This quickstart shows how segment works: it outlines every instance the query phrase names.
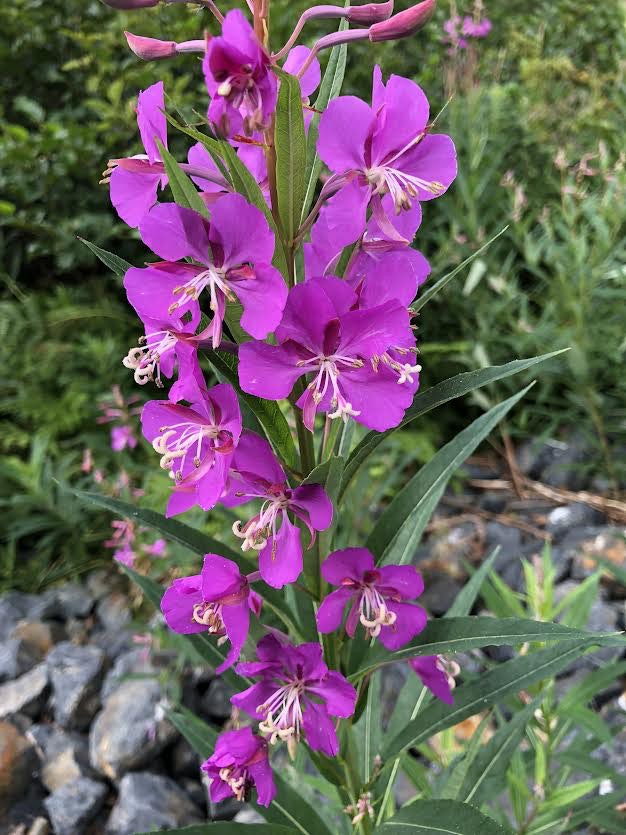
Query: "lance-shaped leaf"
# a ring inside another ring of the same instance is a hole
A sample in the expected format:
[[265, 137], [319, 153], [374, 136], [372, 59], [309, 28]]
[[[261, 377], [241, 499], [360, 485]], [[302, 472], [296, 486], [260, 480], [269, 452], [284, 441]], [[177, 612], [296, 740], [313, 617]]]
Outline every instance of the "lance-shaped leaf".
[[[402, 661], [418, 656], [441, 655], [452, 652], [463, 652], [486, 646], [513, 646], [528, 642], [571, 641], [577, 639], [588, 639], [594, 637], [592, 633], [558, 624], [527, 619], [482, 617], [467, 616], [443, 618], [430, 621], [425, 628], [410, 644], [393, 652], [386, 649], [379, 643], [369, 652], [363, 664], [350, 678], [356, 680], [382, 665]], [[620, 633], [602, 633], [595, 636], [599, 639], [612, 639], [620, 643]]]
[[290, 247], [296, 236], [299, 226], [305, 190], [306, 142], [304, 127], [301, 90], [299, 81], [294, 75], [275, 69], [280, 81], [275, 120], [276, 180], [279, 212], [286, 244]]
[[[332, 48], [314, 106], [315, 113], [309, 125], [307, 133], [307, 155], [305, 181], [305, 193], [301, 218], [302, 222], [311, 206], [322, 167], [322, 163], [317, 151], [317, 143], [321, 114], [327, 106], [329, 102], [340, 94], [345, 73], [347, 56], [347, 44], [342, 44]], [[342, 31], [348, 28], [347, 20], [341, 20], [338, 31]]]
[[500, 550], [500, 546], [497, 546], [488, 557], [474, 573], [456, 597], [452, 605], [444, 617], [446, 618], [468, 616], [491, 569]]
[[97, 258], [119, 277], [124, 277], [126, 271], [130, 269], [132, 265], [113, 253], [107, 251], [77, 235], [79, 241], [88, 247]]
[[419, 392], [398, 427], [384, 432], [369, 432], [354, 449], [347, 460], [339, 496], [341, 497], [360, 468], [377, 447], [381, 443], [394, 432], [441, 405], [449, 401], [468, 394], [477, 389], [527, 370], [564, 352], [557, 351], [532, 358], [513, 361], [504, 365], [485, 368], [475, 371], [462, 373], [442, 382], [423, 392]]
[[381, 516], [367, 540], [367, 547], [378, 557], [381, 564], [405, 564], [410, 562], [436, 504], [435, 499], [441, 495], [451, 476], [517, 402], [528, 392], [530, 386], [494, 407], [475, 421], [441, 449], [410, 481], [397, 495]]
[[192, 181], [182, 169], [176, 160], [162, 144], [157, 140], [160, 154], [164, 164], [168, 177], [169, 185], [176, 203], [184, 207], [189, 208], [198, 212], [205, 217], [209, 216], [208, 210]]
[[511, 835], [511, 830], [504, 827], [469, 804], [447, 800], [417, 800], [403, 808], [390, 820], [375, 830], [382, 835], [428, 835]]
[[175, 519], [168, 519], [161, 514], [153, 510], [138, 507], [132, 504], [100, 494], [80, 491], [72, 491], [81, 500], [108, 510], [120, 516], [137, 522], [161, 533], [166, 539], [184, 546], [196, 554], [217, 553], [237, 563], [243, 571], [251, 571], [251, 562], [246, 559], [241, 552], [233, 549], [212, 537]]
[[285, 418], [276, 402], [264, 400], [255, 396], [242, 391], [239, 386], [238, 369], [238, 359], [232, 355], [219, 351], [207, 352], [207, 357], [218, 373], [235, 388], [238, 397], [246, 403], [261, 425], [267, 437], [280, 459], [286, 464], [288, 468], [297, 470], [299, 466], [298, 457], [291, 432]]
[[219, 732], [216, 728], [209, 725], [182, 705], [177, 705], [175, 710], [166, 710], [167, 717], [187, 741], [202, 760], [207, 759], [213, 751]]
[[623, 635], [607, 638], [589, 637], [574, 641], [562, 641], [555, 646], [513, 659], [481, 675], [478, 679], [460, 687], [454, 692], [455, 704], [451, 707], [440, 702], [433, 702], [426, 708], [398, 734], [388, 742], [383, 752], [383, 759], [390, 764], [405, 749], [421, 744], [432, 736], [521, 691], [538, 682], [555, 675], [572, 663], [587, 650], [594, 646], [626, 645]]

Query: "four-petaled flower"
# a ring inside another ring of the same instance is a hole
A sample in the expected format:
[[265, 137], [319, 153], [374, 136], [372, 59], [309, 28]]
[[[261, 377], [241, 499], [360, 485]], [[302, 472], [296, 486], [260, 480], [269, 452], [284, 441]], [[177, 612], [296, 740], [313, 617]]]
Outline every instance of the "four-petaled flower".
[[261, 343], [246, 343], [240, 347], [239, 380], [244, 391], [272, 400], [286, 399], [299, 377], [311, 374], [311, 380], [297, 402], [303, 412], [303, 420], [308, 429], [313, 431], [316, 411], [325, 411], [331, 419], [352, 417], [369, 428], [382, 431], [398, 425], [412, 400], [412, 392], [397, 384], [397, 377], [380, 358], [389, 348], [412, 339], [407, 309], [394, 300], [368, 309], [354, 309], [359, 298], [346, 282], [333, 277], [308, 280], [292, 289], [287, 300], [282, 321], [275, 334], [278, 346]]
[[144, 406], [141, 417], [143, 434], [161, 456], [161, 467], [168, 471], [175, 483], [167, 508], [167, 517], [183, 512], [196, 504], [206, 510], [215, 506], [225, 487], [231, 462], [241, 433], [242, 423], [237, 397], [232, 387], [227, 384], [218, 384], [209, 390], [198, 388], [189, 408], [169, 401], [150, 401]]
[[338, 672], [329, 670], [323, 660], [320, 643], [307, 643], [295, 646], [282, 634], [274, 630], [257, 644], [258, 661], [239, 664], [236, 668], [237, 673], [261, 679], [258, 683], [231, 698], [231, 703], [260, 721], [259, 729], [273, 744], [279, 740], [287, 742], [290, 753], [294, 755], [297, 744], [303, 735], [310, 747], [332, 757], [338, 753], [339, 746], [334, 723], [330, 717], [347, 718], [353, 714], [357, 695], [351, 684]]
[[218, 675], [237, 661], [248, 634], [250, 610], [259, 616], [262, 603], [261, 598], [251, 588], [247, 577], [242, 575], [234, 562], [216, 554], [205, 554], [201, 574], [176, 579], [166, 591], [161, 602], [161, 609], [167, 624], [174, 631], [183, 634], [207, 632], [218, 637], [218, 645], [227, 640], [232, 644], [225, 660], [215, 669]]
[[[372, 107], [354, 96], [343, 96], [335, 99], [329, 104], [321, 118], [317, 148], [321, 158], [335, 175], [337, 185], [341, 186], [340, 219], [353, 241], [359, 237], [366, 224], [366, 211], [369, 204], [382, 230], [394, 237], [393, 224], [382, 206], [381, 197], [389, 192], [396, 213], [410, 208], [414, 201], [430, 200], [443, 194], [455, 178], [457, 171], [456, 154], [453, 142], [447, 135], [431, 134], [428, 129], [429, 107], [425, 94], [415, 82], [393, 74], [385, 86], [378, 65], [373, 76]], [[330, 198], [327, 209], [331, 216], [336, 198]]]
[[132, 227], [137, 227], [143, 217], [156, 202], [159, 186], [164, 189], [168, 183], [156, 139], [167, 149], [167, 130], [164, 112], [164, 82], [158, 82], [139, 94], [137, 106], [137, 122], [145, 153], [134, 157], [111, 160], [110, 185], [110, 193], [111, 201], [121, 219]]
[[206, 84], [211, 100], [207, 117], [221, 134], [228, 136], [243, 132], [248, 136], [268, 126], [276, 105], [277, 95], [277, 79], [272, 71], [270, 58], [242, 12], [236, 9], [227, 13], [223, 21], [221, 36], [209, 39], [203, 65]]
[[424, 589], [422, 577], [414, 567], [390, 565], [376, 567], [373, 555], [365, 548], [350, 548], [333, 552], [323, 563], [321, 571], [324, 579], [332, 585], [340, 587], [325, 598], [317, 611], [317, 621], [319, 632], [326, 633], [336, 630], [341, 624], [346, 603], [352, 603], [346, 622], [346, 632], [353, 638], [359, 619], [369, 637], [378, 638], [387, 649], [394, 650], [403, 646], [424, 629], [427, 619], [425, 611], [419, 606], [409, 602], [419, 596]]
[[423, 656], [410, 659], [409, 664], [420, 679], [423, 685], [428, 689], [439, 699], [449, 705], [454, 705], [452, 691], [455, 685], [455, 677], [459, 672], [459, 666], [454, 662], [448, 662], [440, 656]]
[[266, 807], [270, 805], [276, 793], [272, 770], [268, 758], [268, 750], [266, 741], [255, 735], [249, 727], [225, 732], [218, 737], [214, 752], [200, 767], [211, 779], [209, 790], [211, 801], [217, 803], [232, 795], [241, 802], [248, 797], [253, 786], [256, 786], [258, 803]]
[[220, 500], [226, 507], [234, 507], [255, 499], [261, 499], [263, 503], [259, 512], [244, 524], [240, 521], [234, 522], [233, 531], [242, 540], [242, 549], [259, 551], [259, 570], [264, 581], [276, 589], [297, 580], [302, 570], [303, 560], [300, 528], [289, 520], [289, 513], [301, 520], [308, 529], [313, 543], [316, 531], [325, 530], [332, 522], [333, 506], [320, 484], [304, 484], [290, 489], [284, 472], [267, 441], [249, 430], [243, 430], [232, 464], [227, 491]]
[[[136, 281], [150, 299], [152, 318], [162, 320], [175, 311], [181, 316], [187, 312], [198, 316], [198, 298], [205, 289], [209, 292], [213, 318], [209, 329], [214, 349], [220, 345], [227, 301], [239, 300], [243, 306], [241, 327], [257, 339], [265, 338], [279, 323], [287, 295], [286, 286], [278, 270], [271, 265], [274, 249], [274, 236], [262, 212], [238, 194], [226, 194], [214, 204], [210, 222], [197, 212], [171, 203], [158, 204], [140, 222], [140, 233], [143, 241], [167, 263], [151, 265], [141, 270], [133, 268], [126, 273], [126, 281]], [[180, 262], [184, 258], [193, 259], [194, 263]]]

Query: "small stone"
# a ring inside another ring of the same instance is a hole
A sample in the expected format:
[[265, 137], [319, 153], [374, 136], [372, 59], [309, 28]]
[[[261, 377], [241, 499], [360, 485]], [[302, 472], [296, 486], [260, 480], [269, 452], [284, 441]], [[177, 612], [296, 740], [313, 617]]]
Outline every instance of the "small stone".
[[0, 640], [8, 639], [18, 621], [27, 617], [35, 599], [34, 595], [25, 595], [18, 592], [12, 591], [0, 596]]
[[50, 830], [43, 801], [46, 795], [45, 791], [33, 773], [27, 786], [13, 802], [7, 814], [0, 813], [0, 835], [40, 835], [48, 835]]
[[[591, 632], [608, 633], [616, 631], [618, 623], [618, 614], [616, 608], [599, 596], [591, 605], [587, 622], [583, 627]], [[601, 647], [590, 654], [582, 656], [569, 668], [570, 672], [582, 669], [593, 669], [615, 660], [622, 654], [620, 647], [609, 647]], [[578, 588], [580, 584], [575, 581], [567, 581], [555, 586], [554, 599], [556, 605], [572, 591]]]
[[154, 673], [154, 668], [145, 652], [143, 648], [135, 648], [118, 656], [113, 666], [106, 675], [101, 692], [101, 698], [103, 703], [119, 686], [125, 678], [132, 675]]
[[492, 492], [484, 492], [479, 499], [479, 505], [482, 509], [491, 513], [501, 513], [506, 509], [507, 501], [507, 494], [503, 491], [494, 491]]
[[114, 660], [121, 655], [130, 651], [134, 648], [132, 632], [127, 629], [118, 629], [109, 630], [100, 628], [96, 628], [91, 634], [89, 639], [91, 643], [101, 648], [109, 659]]
[[601, 513], [588, 505], [581, 503], [574, 503], [567, 505], [558, 507], [553, 509], [548, 515], [546, 522], [546, 529], [553, 537], [554, 541], [558, 541], [573, 529], [585, 526], [589, 526], [602, 525], [606, 520], [605, 516]]
[[41, 772], [41, 778], [44, 785], [50, 792], [54, 792], [70, 781], [85, 777], [95, 777], [89, 762], [88, 742], [86, 737], [60, 732], [56, 739], [50, 741], [54, 744], [49, 744], [45, 763]]
[[118, 799], [107, 822], [106, 831], [107, 835], [128, 835], [132, 833], [145, 832], [203, 822], [200, 811], [184, 792], [169, 778], [146, 772], [136, 772], [125, 775], [120, 782]]
[[97, 618], [106, 630], [118, 630], [128, 624], [131, 620], [131, 612], [128, 603], [128, 598], [122, 592], [114, 592], [109, 594], [98, 602], [96, 609]]
[[265, 819], [253, 808], [245, 804], [237, 813], [233, 819], [233, 822], [244, 824], [260, 824], [265, 823]]
[[86, 586], [92, 597], [98, 600], [110, 593], [113, 587], [118, 581], [117, 577], [104, 569], [91, 572], [86, 579]]
[[170, 753], [170, 769], [173, 776], [177, 778], [184, 777], [198, 777], [200, 766], [200, 758], [185, 739], [181, 737], [174, 745]]
[[87, 617], [93, 608], [95, 602], [93, 597], [85, 586], [79, 583], [69, 583], [57, 589], [57, 598], [60, 609], [64, 618], [78, 617], [83, 618]]
[[29, 618], [33, 620], [63, 619], [63, 612], [58, 599], [58, 589], [54, 588], [49, 588], [39, 595], [29, 611]]
[[517, 464], [521, 472], [530, 478], [535, 480], [539, 479], [543, 470], [562, 454], [567, 446], [565, 443], [552, 439], [531, 438], [520, 445], [516, 451]]
[[16, 625], [12, 633], [12, 637], [21, 639], [38, 651], [41, 656], [47, 655], [54, 645], [65, 639], [65, 634], [63, 628], [60, 624], [29, 620], [21, 620]]
[[438, 571], [430, 571], [424, 577], [425, 589], [419, 600], [420, 604], [434, 615], [443, 615], [450, 607], [461, 589], [461, 585], [446, 574]]
[[103, 672], [104, 652], [96, 646], [77, 646], [68, 642], [62, 642], [51, 651], [47, 658], [47, 663], [53, 690], [53, 708], [56, 721], [63, 727], [81, 730], [89, 725], [100, 704], [99, 689]]
[[85, 777], [81, 777], [64, 785], [48, 797], [44, 802], [52, 823], [53, 829], [56, 835], [83, 835], [86, 827], [97, 815], [103, 804], [108, 792], [107, 788], [104, 784]]
[[217, 678], [210, 682], [209, 686], [201, 701], [201, 709], [203, 713], [211, 719], [222, 720], [226, 720], [231, 716], [232, 710], [232, 706], [230, 700], [234, 694], [234, 690], [224, 683], [223, 679]]
[[576, 433], [565, 443], [561, 442], [558, 447], [554, 449], [554, 454], [551, 461], [541, 471], [539, 480], [552, 487], [574, 490], [583, 490], [590, 482], [589, 465], [594, 460], [594, 453], [587, 439], [580, 433]]
[[603, 527], [601, 528], [583, 528], [580, 532], [580, 537], [574, 539], [568, 550], [571, 561], [571, 568], [572, 576], [576, 579], [583, 579], [589, 576], [602, 567], [597, 561], [598, 558], [606, 561], [614, 565], [619, 569], [626, 570], [626, 529], [614, 527]]
[[19, 798], [32, 780], [32, 773], [36, 765], [37, 759], [33, 746], [10, 722], [0, 721], [0, 817]]
[[42, 654], [35, 649], [23, 640], [16, 638], [12, 638], [0, 643], [0, 682], [17, 678], [27, 672], [42, 660]]
[[0, 686], [0, 718], [4, 718], [20, 712], [24, 713], [30, 716], [36, 716], [42, 707], [48, 685], [48, 671], [45, 663], [37, 666], [17, 679], [8, 682]]
[[149, 678], [125, 681], [109, 696], [102, 711], [98, 715], [90, 730], [90, 760], [93, 767], [111, 779], [118, 779], [128, 771], [145, 766], [176, 737], [177, 733], [170, 723], [164, 719], [161, 701], [161, 690], [158, 682]]
[[197, 808], [206, 815], [208, 811], [208, 795], [204, 785], [199, 778], [194, 779], [187, 777], [183, 777], [177, 781], [180, 786], [185, 792]]

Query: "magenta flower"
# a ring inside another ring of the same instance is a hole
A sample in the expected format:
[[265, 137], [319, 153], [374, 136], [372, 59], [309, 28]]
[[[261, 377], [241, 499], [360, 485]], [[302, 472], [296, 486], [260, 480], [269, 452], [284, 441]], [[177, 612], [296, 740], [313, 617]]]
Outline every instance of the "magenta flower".
[[239, 381], [245, 391], [270, 400], [284, 399], [289, 395], [297, 379], [307, 373], [312, 379], [296, 404], [303, 410], [304, 424], [312, 431], [317, 410], [327, 412], [330, 418], [352, 417], [369, 428], [382, 431], [398, 425], [412, 400], [411, 393], [397, 383], [397, 378], [379, 358], [392, 346], [401, 345], [411, 337], [408, 313], [398, 302], [392, 301], [364, 310], [354, 309], [359, 298], [346, 282], [333, 277], [310, 280], [291, 289], [280, 326], [276, 330], [277, 346], [259, 342], [243, 344], [240, 348]]
[[128, 567], [132, 568], [136, 557], [136, 553], [130, 545], [126, 544], [114, 551], [113, 556], [114, 560], [119, 563]]
[[[372, 106], [353, 96], [341, 96], [330, 103], [321, 118], [319, 128], [318, 153], [335, 176], [334, 184], [348, 190], [340, 205], [342, 222], [349, 225], [353, 241], [359, 237], [365, 227], [366, 209], [370, 203], [374, 215], [383, 229], [392, 225], [381, 204], [381, 196], [390, 193], [396, 213], [410, 208], [414, 201], [430, 200], [443, 194], [455, 178], [457, 171], [455, 147], [450, 137], [428, 132], [429, 104], [419, 85], [403, 77], [392, 75], [386, 85], [382, 81], [380, 67], [374, 67]], [[331, 214], [338, 201], [336, 197], [329, 200], [328, 210]]]
[[183, 634], [207, 632], [218, 637], [218, 645], [228, 639], [232, 645], [225, 659], [216, 669], [218, 676], [237, 661], [248, 634], [251, 609], [258, 617], [262, 604], [261, 598], [250, 587], [247, 576], [242, 575], [234, 562], [216, 554], [205, 554], [201, 574], [177, 579], [172, 584], [166, 591], [161, 602], [161, 609], [167, 624], [173, 631]]
[[222, 24], [222, 36], [209, 39], [203, 65], [206, 84], [211, 100], [207, 117], [221, 134], [228, 136], [243, 132], [248, 136], [267, 127], [276, 106], [277, 94], [277, 80], [271, 69], [270, 58], [241, 11], [236, 9], [227, 13]]
[[450, 705], [454, 704], [452, 693], [455, 684], [454, 677], [459, 671], [458, 664], [448, 665], [440, 656], [425, 656], [411, 659], [408, 663], [420, 679], [423, 685], [427, 688], [440, 700]]
[[325, 530], [332, 521], [333, 507], [322, 486], [317, 484], [303, 484], [293, 489], [289, 487], [285, 474], [267, 441], [249, 430], [243, 430], [232, 464], [227, 493], [219, 499], [226, 507], [234, 507], [255, 499], [262, 499], [261, 511], [244, 523], [237, 521], [233, 526], [233, 531], [242, 541], [242, 549], [259, 551], [259, 570], [264, 581], [276, 589], [297, 580], [302, 570], [303, 560], [300, 528], [289, 519], [290, 513], [304, 523], [310, 534], [313, 543], [316, 531]]
[[156, 142], [157, 138], [167, 149], [167, 130], [164, 109], [164, 82], [158, 82], [139, 94], [137, 106], [137, 121], [145, 153], [134, 157], [112, 160], [110, 164], [115, 166], [110, 176], [110, 192], [111, 200], [120, 218], [132, 227], [138, 226], [142, 218], [156, 202], [159, 186], [164, 189], [168, 181]]
[[424, 589], [422, 577], [414, 566], [399, 566], [389, 565], [376, 567], [373, 555], [365, 548], [350, 548], [333, 552], [322, 564], [322, 576], [329, 584], [340, 587], [327, 596], [318, 609], [317, 620], [319, 632], [326, 633], [336, 630], [341, 624], [346, 603], [351, 603], [346, 623], [346, 632], [353, 638], [359, 619], [369, 637], [378, 638], [387, 649], [394, 650], [402, 647], [425, 628], [427, 620], [426, 612], [420, 607], [408, 602], [419, 596]]
[[[211, 207], [213, 203], [229, 190], [226, 183], [221, 184], [217, 181], [221, 175], [213, 159], [203, 144], [199, 142], [190, 148], [188, 154], [189, 172], [192, 180], [200, 189], [200, 195], [207, 206]], [[238, 156], [257, 182], [268, 204], [270, 197], [266, 161], [261, 134], [258, 140], [252, 137], [248, 143], [240, 142], [238, 146]], [[214, 179], [210, 180], [202, 176], [203, 171], [211, 171], [215, 175]]]
[[241, 416], [235, 392], [229, 384], [219, 384], [208, 390], [198, 388], [190, 407], [175, 404], [170, 401], [150, 401], [144, 406], [141, 417], [143, 434], [161, 456], [161, 467], [169, 472], [175, 483], [167, 508], [167, 517], [183, 512], [196, 504], [206, 511], [217, 503], [225, 487], [231, 462], [241, 433]]
[[[317, 58], [313, 58], [301, 77], [299, 79], [303, 105], [303, 113], [305, 128], [308, 128], [314, 114], [313, 110], [309, 107], [310, 101], [310, 97], [320, 84], [321, 76], [321, 69]], [[297, 75], [301, 68], [309, 58], [311, 51], [307, 46], [295, 46], [289, 53], [282, 68], [286, 72], [292, 75]]]
[[323, 660], [322, 648], [319, 643], [307, 643], [295, 646], [282, 634], [274, 630], [257, 644], [257, 662], [241, 663], [235, 668], [238, 673], [260, 679], [258, 683], [231, 698], [231, 703], [260, 721], [259, 729], [273, 745], [279, 740], [286, 741], [293, 757], [297, 745], [303, 734], [310, 748], [335, 757], [340, 749], [332, 717], [347, 718], [353, 714], [357, 695], [351, 684], [338, 672], [329, 670]]
[[150, 556], [159, 557], [166, 555], [167, 548], [167, 544], [165, 540], [161, 538], [159, 538], [149, 545], [144, 545], [142, 546], [144, 553]]
[[258, 804], [266, 807], [270, 805], [276, 793], [272, 770], [269, 762], [267, 744], [264, 740], [255, 735], [248, 726], [237, 730], [224, 732], [218, 737], [214, 753], [200, 767], [211, 779], [209, 791], [211, 801], [215, 804], [233, 795], [239, 802], [249, 798], [252, 787], [256, 787]]
[[[213, 208], [210, 222], [197, 212], [171, 203], [164, 203], [154, 207], [141, 221], [140, 231], [143, 242], [166, 262], [141, 269], [133, 268], [126, 273], [126, 287], [132, 282], [143, 293], [142, 312], [157, 320], [165, 320], [175, 312], [179, 317], [191, 312], [193, 321], [199, 314], [198, 298], [205, 289], [209, 292], [213, 316], [210, 331], [213, 347], [219, 347], [227, 302], [238, 298], [244, 307], [240, 326], [257, 339], [265, 338], [279, 323], [287, 294], [286, 286], [279, 272], [271, 265], [274, 249], [274, 236], [262, 212], [250, 204], [239, 194], [229, 194], [220, 198]], [[195, 263], [180, 263], [185, 258], [191, 258]]]
[[463, 35], [470, 37], [481, 39], [488, 36], [492, 28], [492, 22], [487, 18], [476, 21], [470, 16], [465, 16], [463, 22], [462, 31]]

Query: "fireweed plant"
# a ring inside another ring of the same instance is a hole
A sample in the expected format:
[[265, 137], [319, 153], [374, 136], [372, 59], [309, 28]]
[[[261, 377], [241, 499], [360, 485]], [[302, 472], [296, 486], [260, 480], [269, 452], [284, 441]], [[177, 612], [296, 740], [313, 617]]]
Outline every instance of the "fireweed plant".
[[[355, 827], [368, 834], [394, 814], [393, 783], [411, 746], [558, 670], [595, 639], [570, 629], [523, 620], [468, 617], [478, 590], [477, 579], [442, 622], [430, 622], [420, 602], [424, 582], [410, 558], [450, 474], [522, 395], [496, 406], [441, 451], [393, 500], [364, 543], [333, 549], [343, 499], [353, 477], [385, 435], [441, 403], [535, 364], [538, 358], [466, 375], [419, 394], [420, 370], [416, 340], [416, 313], [450, 275], [423, 292], [431, 267], [412, 245], [426, 202], [443, 197], [458, 172], [454, 142], [431, 123], [428, 98], [415, 81], [373, 70], [371, 101], [340, 94], [348, 46], [354, 41], [378, 42], [411, 37], [431, 18], [436, 0], [428, 0], [394, 14], [393, 0], [354, 6], [314, 5], [302, 14], [286, 44], [272, 52], [269, 0], [254, 0], [223, 15], [211, 0], [198, 0], [207, 13], [207, 31], [185, 44], [127, 34], [128, 44], [141, 60], [158, 60], [195, 52], [207, 86], [206, 119], [193, 126], [181, 120], [159, 80], [138, 95], [137, 119], [143, 152], [110, 161], [105, 178], [118, 216], [138, 231], [147, 249], [147, 265], [136, 268], [92, 245], [93, 251], [118, 274], [146, 333], [123, 359], [138, 385], [156, 387], [160, 395], [142, 407], [142, 431], [172, 485], [165, 518], [139, 510], [132, 515], [204, 555], [197, 574], [176, 578], [162, 596], [161, 609], [169, 629], [187, 637], [236, 690], [232, 725], [216, 739], [203, 765], [213, 803], [231, 797], [256, 803], [277, 832], [331, 833]], [[554, 640], [558, 646], [516, 659], [452, 692], [459, 667], [444, 655], [460, 648]], [[379, 667], [401, 660], [420, 694], [392, 737], [374, 744], [371, 732], [380, 729]], [[442, 822], [448, 832], [502, 832], [500, 825], [471, 805], [452, 800], [415, 802], [392, 821]], [[281, 776], [281, 747], [305, 776], [305, 756], [339, 799], [344, 815], [317, 811]], [[234, 519], [230, 546], [170, 519], [196, 506], [208, 512], [221, 504]], [[311, 19], [339, 20], [339, 29], [308, 48], [298, 42]], [[168, 131], [179, 130], [195, 142], [180, 163], [168, 151]], [[118, 10], [155, 6], [159, 0], [105, 0]], [[220, 382], [209, 383], [200, 362], [208, 361]], [[329, 55], [323, 80], [318, 56]], [[145, 589], [150, 581], [128, 570]]]

